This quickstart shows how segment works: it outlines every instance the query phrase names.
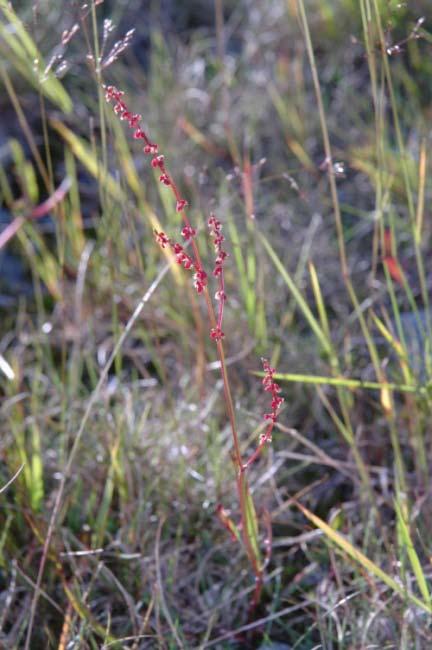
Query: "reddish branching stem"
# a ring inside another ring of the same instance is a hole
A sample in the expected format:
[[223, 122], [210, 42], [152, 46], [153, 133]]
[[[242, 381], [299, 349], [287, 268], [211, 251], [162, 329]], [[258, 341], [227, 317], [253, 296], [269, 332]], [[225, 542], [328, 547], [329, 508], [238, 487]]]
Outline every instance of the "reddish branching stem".
[[280, 395], [281, 389], [279, 385], [274, 380], [275, 368], [272, 368], [267, 360], [263, 358], [262, 361], [264, 373], [264, 377], [262, 383], [264, 387], [264, 391], [271, 393], [271, 411], [264, 415], [264, 419], [267, 424], [264, 433], [261, 433], [258, 447], [243, 466], [243, 470], [247, 469], [259, 456], [266, 444], [271, 443], [273, 429], [277, 419], [280, 408], [284, 400]]
[[[182, 215], [184, 226], [181, 233], [185, 241], [191, 241], [193, 257], [186, 254], [181, 244], [175, 243], [163, 232], [156, 232], [154, 236], [163, 249], [168, 245], [173, 251], [178, 263], [188, 270], [193, 270], [194, 286], [198, 293], [203, 293], [207, 285], [207, 273], [204, 271], [199, 252], [194, 239], [196, 235], [196, 229], [191, 226], [185, 210], [188, 204], [181, 194], [166, 167], [164, 155], [160, 154], [157, 143], [152, 142], [142, 126], [142, 115], [131, 112], [124, 99], [124, 93], [113, 86], [106, 86], [105, 91], [106, 102], [113, 103], [113, 109], [120, 119], [126, 121], [133, 131], [133, 137], [138, 140], [143, 140], [145, 144], [143, 148], [144, 154], [153, 155], [151, 162], [152, 168], [160, 171], [159, 181], [173, 192], [176, 202], [176, 211]], [[212, 312], [210, 305], [210, 317]]]
[[144, 153], [153, 155], [158, 153], [158, 149], [157, 144], [151, 142], [145, 132], [140, 125], [142, 119], [141, 115], [130, 112], [123, 98], [125, 93], [112, 86], [107, 86], [105, 89], [105, 97], [107, 102], [114, 102], [113, 111], [119, 116], [120, 120], [124, 120], [128, 122], [129, 127], [134, 130], [133, 137], [138, 140], [141, 139], [145, 142]]
[[[259, 445], [247, 462], [243, 463], [237, 430], [233, 403], [227, 374], [223, 343], [224, 333], [222, 329], [225, 303], [226, 299], [224, 273], [224, 263], [228, 255], [223, 247], [222, 223], [212, 214], [208, 221], [209, 232], [213, 240], [215, 255], [215, 262], [212, 275], [218, 280], [218, 286], [215, 296], [218, 306], [216, 315], [208, 290], [208, 277], [203, 267], [199, 251], [195, 239], [197, 232], [191, 225], [186, 212], [187, 202], [182, 196], [166, 166], [164, 157], [159, 151], [157, 143], [152, 142], [142, 126], [142, 115], [131, 113], [124, 99], [124, 93], [113, 86], [104, 87], [107, 102], [112, 103], [114, 111], [133, 131], [133, 137], [144, 142], [143, 153], [152, 156], [151, 167], [159, 172], [159, 181], [173, 192], [176, 205], [176, 210], [181, 216], [183, 223], [181, 234], [186, 243], [190, 243], [192, 255], [186, 253], [183, 245], [173, 241], [166, 233], [155, 231], [155, 239], [162, 248], [170, 248], [174, 255], [177, 263], [193, 273], [193, 281], [196, 291], [205, 297], [211, 327], [210, 335], [216, 344], [220, 365], [227, 411], [231, 426], [234, 446], [234, 458], [237, 469], [237, 484], [242, 518], [241, 525], [245, 546], [255, 574], [256, 582], [252, 606], [254, 609], [259, 600], [263, 579], [263, 570], [251, 540], [248, 535], [245, 520], [247, 516], [247, 496], [248, 490], [245, 473], [250, 464], [257, 458], [266, 444], [270, 442], [273, 428], [283, 399], [278, 395], [280, 388], [274, 381], [273, 376], [275, 371], [264, 358], [263, 361], [265, 376], [263, 380], [264, 390], [271, 393], [271, 411], [264, 416], [267, 423], [266, 431], [261, 435]], [[221, 505], [218, 509], [218, 517], [233, 537], [237, 538], [236, 528]], [[266, 556], [269, 557], [272, 534], [268, 533], [266, 539]]]
[[216, 256], [213, 272], [213, 276], [218, 279], [219, 286], [215, 294], [215, 299], [218, 303], [217, 325], [210, 332], [211, 338], [218, 340], [224, 338], [224, 333], [222, 329], [224, 310], [224, 304], [227, 297], [225, 292], [224, 271], [223, 266], [228, 254], [223, 249], [222, 245], [225, 239], [222, 233], [222, 223], [212, 214], [208, 221], [208, 225], [211, 237], [213, 238], [214, 247]]

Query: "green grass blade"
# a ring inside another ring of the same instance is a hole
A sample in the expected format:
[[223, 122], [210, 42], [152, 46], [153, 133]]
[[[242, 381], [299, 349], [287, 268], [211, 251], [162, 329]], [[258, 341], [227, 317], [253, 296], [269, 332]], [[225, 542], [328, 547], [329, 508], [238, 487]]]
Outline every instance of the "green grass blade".
[[[0, 0], [0, 10], [7, 22], [0, 21], [0, 38], [6, 46], [7, 53], [3, 56], [8, 58], [14, 66], [29, 82], [34, 88], [42, 93], [55, 104], [65, 113], [71, 113], [73, 106], [72, 100], [61, 83], [51, 71], [45, 75], [43, 71], [45, 67], [42, 56], [33, 40], [25, 28], [22, 22], [13, 9], [10, 3], [5, 0]], [[37, 61], [39, 69], [35, 72], [35, 61]], [[38, 77], [39, 72], [44, 76], [43, 81]]]
[[42, 454], [41, 437], [38, 426], [36, 424], [32, 427], [31, 436], [32, 447], [31, 456], [31, 485], [29, 489], [30, 493], [30, 502], [32, 507], [35, 512], [39, 511], [42, 505], [44, 497], [44, 492], [43, 469], [44, 466]]
[[[287, 373], [275, 373], [275, 380], [310, 384], [315, 385], [328, 385], [343, 388], [358, 389], [379, 390], [383, 390], [383, 384], [379, 382], [365, 381], [358, 379], [354, 379], [343, 377], [333, 377], [310, 375]], [[411, 393], [424, 392], [424, 388], [412, 385], [391, 383], [386, 383], [384, 388], [404, 393]], [[262, 372], [253, 372], [258, 376], [264, 376]]]
[[412, 540], [408, 524], [405, 518], [400, 504], [395, 499], [395, 508], [403, 545], [405, 549], [418, 584], [419, 589], [425, 603], [431, 608], [431, 597], [423, 570]]
[[396, 593], [400, 595], [402, 598], [407, 599], [420, 608], [430, 614], [432, 613], [432, 609], [429, 602], [424, 602], [411, 593], [405, 590], [401, 585], [367, 557], [364, 553], [355, 548], [344, 536], [337, 532], [330, 526], [320, 518], [299, 503], [295, 503], [305, 517], [317, 527], [334, 543], [344, 552], [367, 571], [380, 580]]
[[246, 548], [248, 555], [253, 555], [250, 559], [253, 566], [260, 569], [262, 565], [258, 536], [258, 521], [254, 504], [245, 474], [244, 473], [239, 477], [241, 496], [244, 506], [242, 510], [244, 518], [243, 524], [244, 530], [244, 536]]
[[283, 280], [284, 280], [295, 300], [299, 308], [303, 314], [321, 345], [326, 353], [331, 356], [332, 350], [325, 333], [311, 310], [302, 294], [296, 285], [290, 274], [284, 266], [266, 237], [260, 233], [259, 236], [269, 256]]

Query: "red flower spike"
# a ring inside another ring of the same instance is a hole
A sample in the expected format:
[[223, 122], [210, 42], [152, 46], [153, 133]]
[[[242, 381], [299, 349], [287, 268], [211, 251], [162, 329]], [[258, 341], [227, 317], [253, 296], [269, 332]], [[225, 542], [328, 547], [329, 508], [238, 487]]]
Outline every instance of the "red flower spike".
[[244, 470], [248, 468], [259, 456], [264, 446], [272, 442], [272, 433], [278, 416], [279, 410], [284, 400], [284, 399], [277, 394], [280, 392], [280, 386], [276, 383], [275, 383], [273, 378], [275, 371], [266, 359], [262, 359], [262, 362], [265, 375], [262, 381], [262, 383], [266, 392], [270, 392], [272, 397], [271, 404], [271, 412], [264, 414], [263, 418], [266, 423], [265, 430], [259, 437], [259, 443], [256, 449], [243, 466]]
[[[128, 122], [128, 126], [133, 130], [133, 138], [137, 140], [144, 140], [143, 153], [153, 156], [151, 163], [152, 169], [160, 169], [159, 181], [164, 185], [171, 187], [176, 199], [176, 210], [179, 214], [188, 205], [186, 200], [179, 197], [178, 191], [165, 168], [164, 155], [158, 155], [158, 145], [150, 141], [145, 131], [141, 128], [140, 123], [142, 119], [142, 115], [132, 113], [123, 99], [124, 93], [113, 86], [104, 86], [106, 102], [114, 102], [113, 110], [121, 120]], [[186, 269], [194, 271], [193, 283], [198, 293], [202, 293], [207, 285], [207, 274], [200, 266], [198, 253], [194, 250], [197, 259], [192, 259], [184, 250], [181, 244], [175, 243], [163, 232], [155, 231], [155, 239], [162, 248], [170, 247], [175, 255], [176, 261]], [[189, 224], [186, 218], [184, 218], [185, 225], [182, 230], [182, 235], [186, 241], [196, 236], [196, 229]], [[214, 236], [218, 240], [214, 242], [218, 247], [217, 253], [221, 254], [220, 245], [223, 240], [220, 234], [220, 223], [214, 220]], [[219, 318], [217, 327], [214, 334], [219, 340], [223, 335], [221, 328], [221, 318]], [[220, 308], [222, 307], [225, 298], [220, 293]], [[222, 255], [220, 259], [220, 265], [224, 259]], [[223, 282], [219, 289], [223, 289]], [[221, 314], [224, 309], [219, 309]]]
[[222, 224], [212, 213], [208, 220], [208, 225], [211, 237], [213, 238], [214, 249], [216, 254], [215, 259], [215, 264], [212, 273], [214, 277], [218, 279], [218, 290], [215, 295], [215, 299], [219, 301], [217, 323], [217, 329], [221, 331], [224, 309], [224, 303], [226, 300], [226, 295], [224, 289], [224, 283], [223, 264], [228, 255], [223, 249], [222, 246], [225, 238], [222, 234]]
[[281, 390], [280, 386], [273, 380], [275, 369], [271, 367], [267, 360], [263, 359], [262, 361], [265, 374], [262, 383], [266, 392], [270, 392], [272, 396], [271, 404], [272, 412], [264, 415], [264, 419], [271, 422], [269, 429], [269, 435], [270, 437], [272, 425], [276, 422], [278, 412], [284, 400], [283, 398], [278, 395]]

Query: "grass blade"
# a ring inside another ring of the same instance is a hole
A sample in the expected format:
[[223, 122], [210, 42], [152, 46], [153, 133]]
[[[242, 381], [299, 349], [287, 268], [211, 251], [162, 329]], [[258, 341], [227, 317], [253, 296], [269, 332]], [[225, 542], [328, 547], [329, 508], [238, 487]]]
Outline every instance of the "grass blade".
[[424, 602], [411, 593], [405, 590], [403, 586], [397, 582], [363, 553], [352, 545], [344, 536], [337, 532], [325, 522], [306, 508], [297, 502], [296, 505], [308, 520], [325, 533], [325, 535], [353, 560], [361, 565], [365, 570], [373, 575], [402, 597], [409, 600], [418, 607], [430, 614], [432, 613], [432, 609], [429, 602]]

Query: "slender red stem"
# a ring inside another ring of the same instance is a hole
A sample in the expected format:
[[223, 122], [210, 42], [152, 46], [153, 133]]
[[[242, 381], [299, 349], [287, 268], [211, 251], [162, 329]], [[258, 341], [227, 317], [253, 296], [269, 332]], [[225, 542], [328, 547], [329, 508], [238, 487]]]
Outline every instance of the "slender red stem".
[[134, 138], [144, 142], [144, 153], [154, 156], [151, 162], [152, 167], [160, 172], [159, 181], [170, 189], [176, 202], [176, 211], [180, 214], [184, 225], [182, 236], [191, 243], [192, 257], [187, 256], [181, 244], [175, 243], [164, 233], [156, 233], [156, 237], [162, 247], [170, 246], [176, 256], [177, 261], [187, 269], [194, 269], [194, 285], [198, 292], [204, 294], [211, 329], [210, 336], [215, 341], [223, 386], [225, 404], [232, 435], [234, 451], [234, 461], [237, 471], [236, 479], [242, 523], [242, 535], [246, 551], [255, 575], [256, 583], [251, 607], [252, 611], [259, 602], [263, 581], [263, 570], [250, 536], [247, 524], [248, 520], [248, 501], [250, 497], [246, 476], [246, 471], [250, 464], [258, 457], [266, 443], [270, 442], [272, 432], [278, 411], [283, 400], [278, 395], [279, 387], [273, 380], [274, 369], [270, 368], [267, 361], [263, 360], [265, 375], [263, 382], [265, 390], [272, 393], [272, 411], [264, 416], [269, 421], [266, 431], [261, 437], [259, 445], [247, 462], [243, 463], [231, 391], [225, 358], [225, 354], [222, 340], [224, 336], [222, 329], [225, 298], [225, 283], [223, 265], [227, 255], [221, 246], [224, 240], [221, 223], [212, 214], [208, 223], [214, 242], [216, 257], [213, 274], [218, 280], [218, 290], [215, 297], [218, 301], [217, 315], [210, 295], [207, 280], [198, 247], [195, 240], [196, 231], [192, 226], [186, 212], [187, 203], [167, 169], [164, 156], [158, 152], [158, 145], [152, 142], [141, 126], [141, 116], [130, 112], [123, 98], [124, 93], [111, 86], [105, 88], [107, 101], [114, 101], [114, 112], [134, 130]]

